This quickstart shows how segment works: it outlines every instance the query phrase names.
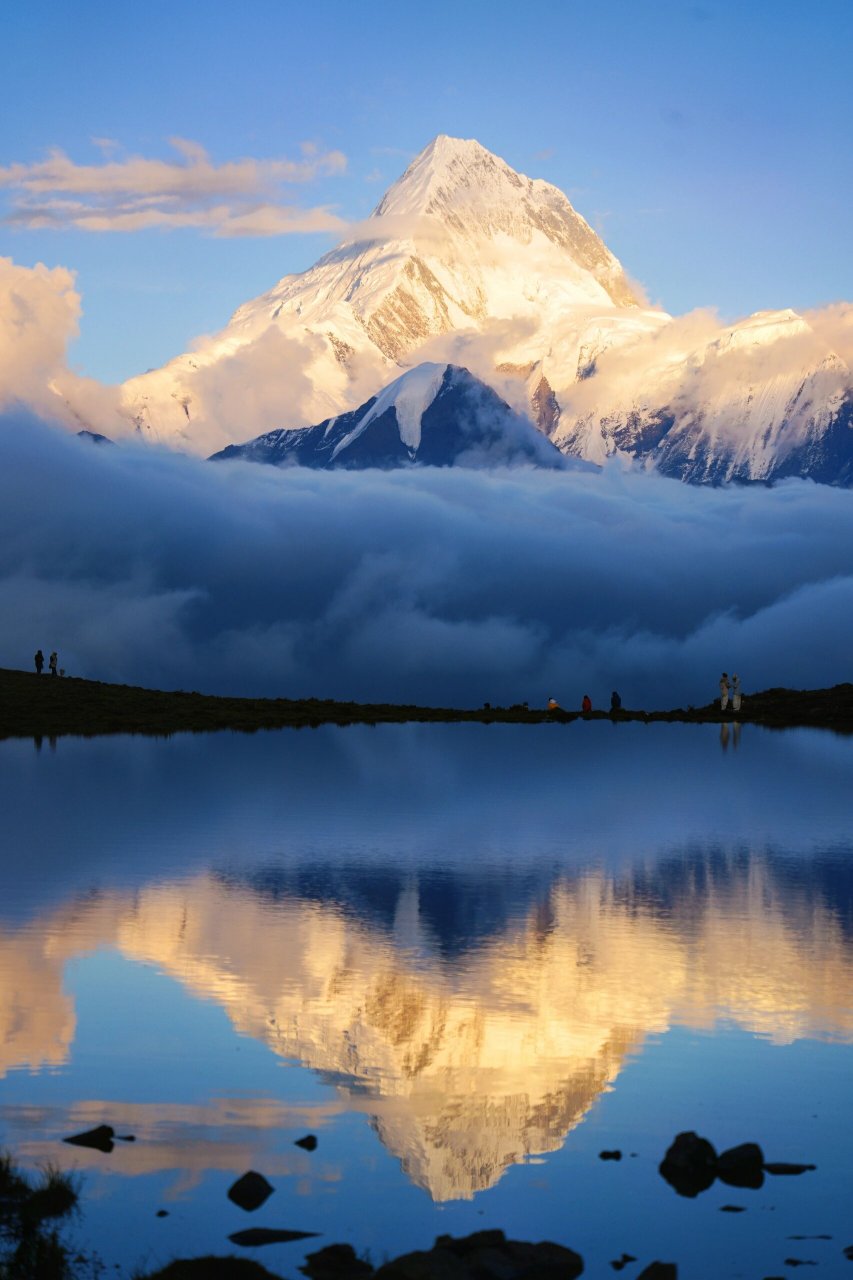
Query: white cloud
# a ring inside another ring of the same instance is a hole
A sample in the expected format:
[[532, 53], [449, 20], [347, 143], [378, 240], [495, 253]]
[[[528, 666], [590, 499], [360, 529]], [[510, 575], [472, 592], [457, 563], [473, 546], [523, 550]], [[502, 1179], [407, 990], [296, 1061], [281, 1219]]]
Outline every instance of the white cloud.
[[345, 170], [347, 160], [339, 150], [323, 151], [306, 143], [301, 160], [244, 158], [215, 165], [200, 143], [176, 137], [169, 140], [180, 159], [166, 160], [136, 156], [114, 159], [117, 144], [110, 139], [95, 139], [105, 158], [101, 164], [78, 164], [59, 150], [52, 150], [44, 160], [0, 167], [0, 185], [12, 193], [12, 205], [4, 220], [9, 224], [34, 229], [75, 228], [92, 232], [133, 232], [154, 228], [164, 229], [197, 228], [218, 236], [271, 236], [311, 231], [342, 232], [347, 224], [324, 207], [303, 209], [276, 198], [282, 185], [302, 184]]
[[136, 446], [97, 449], [14, 412], [0, 426], [0, 666], [27, 666], [36, 644], [58, 649], [69, 672], [98, 678], [233, 693], [353, 698], [463, 705], [557, 698], [571, 707], [588, 691], [598, 706], [618, 687], [627, 706], [700, 705], [714, 698], [719, 670], [739, 670], [747, 693], [764, 687], [829, 685], [848, 678], [853, 589], [848, 550], [853, 535], [850, 493], [791, 480], [773, 489], [703, 490], [612, 467], [600, 473], [408, 471], [335, 473], [207, 463]]
[[121, 422], [118, 390], [80, 376], [68, 369], [66, 358], [67, 345], [77, 335], [81, 308], [74, 273], [63, 267], [48, 268], [41, 263], [30, 269], [16, 264], [11, 259], [0, 257], [0, 410], [18, 402], [75, 430], [97, 424], [110, 430]]
[[81, 307], [73, 273], [63, 267], [49, 268], [41, 264], [31, 269], [19, 266], [8, 258], [0, 258], [0, 409], [17, 400], [46, 411], [53, 397], [49, 390], [50, 381], [64, 368], [67, 343], [77, 334]]

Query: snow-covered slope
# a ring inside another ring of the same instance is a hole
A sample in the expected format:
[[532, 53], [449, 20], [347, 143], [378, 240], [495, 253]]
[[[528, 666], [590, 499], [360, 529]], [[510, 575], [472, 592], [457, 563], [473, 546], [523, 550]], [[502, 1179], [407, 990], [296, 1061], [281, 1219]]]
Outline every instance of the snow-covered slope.
[[[619, 263], [559, 189], [521, 175], [475, 141], [440, 136], [431, 142], [381, 200], [371, 217], [307, 272], [282, 278], [270, 291], [240, 307], [222, 332], [197, 344], [196, 350], [125, 384], [122, 397], [130, 428], [155, 441], [206, 454], [243, 439], [276, 437], [276, 457], [306, 460], [315, 448], [316, 434], [287, 440], [284, 431], [318, 422], [337, 449], [343, 416], [358, 412], [404, 370], [426, 363], [463, 366], [488, 384], [519, 413], [525, 414], [566, 454], [598, 463], [617, 451], [686, 481], [763, 480], [796, 473], [830, 483], [853, 484], [853, 396], [849, 367], [803, 318], [790, 311], [760, 313], [727, 328], [702, 313], [677, 319], [642, 305]], [[413, 456], [402, 413], [393, 447]], [[352, 460], [365, 444], [343, 451]]]
[[[226, 329], [164, 367], [130, 380], [123, 389], [125, 410], [144, 436], [198, 451], [235, 439], [234, 423], [253, 429], [298, 426], [354, 408], [388, 382], [398, 368], [419, 363], [417, 352], [427, 342], [489, 331], [495, 356], [475, 372], [493, 374], [498, 364], [516, 385], [517, 407], [529, 407], [524, 383], [547, 355], [559, 381], [564, 364], [572, 381], [585, 351], [660, 325], [663, 316], [639, 308], [620, 264], [560, 191], [546, 182], [521, 176], [477, 142], [439, 136], [423, 150], [355, 234], [303, 274], [286, 277], [268, 292], [239, 308]], [[540, 369], [528, 392], [535, 395], [545, 369]]]
[[769, 481], [794, 474], [833, 484], [853, 485], [853, 399], [850, 370], [837, 354], [827, 349], [802, 316], [790, 310], [759, 313], [686, 349], [661, 343], [638, 344], [638, 350], [611, 354], [584, 382], [566, 393], [554, 440], [566, 453], [598, 461], [617, 451], [636, 458], [668, 475], [694, 483]]
[[406, 372], [356, 410], [303, 429], [282, 429], [267, 433], [243, 445], [233, 445], [213, 455], [212, 460], [241, 460], [329, 469], [391, 468], [412, 464], [468, 467], [531, 465], [554, 468], [566, 467], [566, 457], [525, 418], [513, 411], [496, 393], [466, 370], [452, 365], [425, 363]]

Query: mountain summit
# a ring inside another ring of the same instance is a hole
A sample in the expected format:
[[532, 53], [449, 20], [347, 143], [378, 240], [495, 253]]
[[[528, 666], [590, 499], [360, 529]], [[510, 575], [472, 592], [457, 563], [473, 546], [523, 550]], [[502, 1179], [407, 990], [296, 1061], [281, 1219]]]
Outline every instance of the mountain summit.
[[[540, 332], [573, 334], [591, 318], [596, 330], [649, 325], [618, 261], [556, 186], [522, 176], [478, 142], [439, 135], [413, 161], [364, 222], [305, 273], [283, 277], [271, 290], [239, 308], [225, 329], [192, 352], [125, 384], [124, 402], [141, 434], [194, 449], [234, 439], [238, 427], [298, 426], [354, 408], [406, 366], [424, 344], [458, 334], [500, 330], [498, 357], [512, 373], [523, 367], [527, 378], [539, 362], [541, 345], [530, 337]], [[241, 413], [234, 387], [239, 380], [254, 384]], [[568, 359], [575, 376], [579, 340], [573, 341]], [[526, 394], [519, 391], [517, 408], [529, 408]], [[541, 380], [541, 372], [528, 390], [533, 397]]]
[[[475, 141], [440, 136], [425, 148], [351, 237], [302, 275], [286, 277], [268, 293], [239, 309], [231, 324], [255, 328], [296, 317], [305, 325], [337, 323], [355, 351], [364, 333], [386, 359], [401, 363], [426, 339], [500, 318], [541, 320], [542, 312], [580, 306], [637, 305], [620, 264], [560, 191], [548, 183], [523, 177]], [[364, 332], [352, 334], [352, 320]]]
[[[439, 135], [415, 158], [364, 222], [306, 272], [286, 276], [267, 292], [241, 306], [223, 330], [165, 366], [129, 381], [122, 389], [124, 412], [142, 436], [207, 455], [234, 443], [317, 423], [323, 427], [364, 406], [408, 369], [424, 365], [463, 367], [539, 428], [563, 453], [596, 464], [616, 453], [688, 482], [766, 481], [786, 475], [804, 475], [828, 483], [853, 485], [853, 374], [819, 330], [792, 311], [762, 312], [724, 328], [706, 312], [678, 320], [641, 303], [620, 264], [562, 192], [549, 183], [521, 175], [477, 142]], [[309, 460], [308, 437], [291, 450], [277, 435], [276, 453]]]

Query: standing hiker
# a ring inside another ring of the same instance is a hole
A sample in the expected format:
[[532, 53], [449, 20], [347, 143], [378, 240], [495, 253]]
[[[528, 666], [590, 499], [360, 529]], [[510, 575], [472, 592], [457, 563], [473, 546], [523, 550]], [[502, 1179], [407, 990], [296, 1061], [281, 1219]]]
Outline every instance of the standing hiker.
[[725, 711], [728, 704], [730, 688], [728, 674], [723, 672], [719, 683], [720, 693], [720, 701], [721, 711]]
[[737, 712], [741, 709], [741, 685], [739, 676], [736, 672], [732, 678], [732, 706], [734, 711]]

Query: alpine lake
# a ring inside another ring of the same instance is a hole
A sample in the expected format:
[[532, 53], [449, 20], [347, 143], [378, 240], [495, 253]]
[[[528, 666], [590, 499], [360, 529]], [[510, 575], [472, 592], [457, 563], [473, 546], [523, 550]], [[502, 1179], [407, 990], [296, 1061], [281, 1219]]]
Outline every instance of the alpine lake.
[[[81, 1206], [62, 1234], [110, 1277], [152, 1271], [178, 1257], [238, 1253], [292, 1278], [309, 1252], [344, 1241], [375, 1265], [449, 1235], [500, 1227], [510, 1239], [561, 1242], [583, 1255], [585, 1276], [637, 1275], [655, 1259], [677, 1263], [679, 1277], [853, 1276], [845, 1250], [853, 1241], [853, 739], [819, 730], [577, 721], [569, 725], [409, 724], [258, 732], [0, 741], [0, 1145], [24, 1171], [50, 1165], [77, 1172]], [[716, 1179], [694, 1195], [681, 1194], [658, 1171], [667, 1148], [679, 1132], [696, 1131], [719, 1151], [758, 1142], [766, 1161], [815, 1165], [799, 1174], [762, 1173], [751, 1187]], [[249, 1169], [263, 1174], [275, 1191], [251, 1214], [229, 1200], [228, 1188]], [[245, 1248], [228, 1239], [249, 1226], [317, 1233], [308, 1239]], [[63, 1139], [105, 1123], [119, 1135], [111, 1152], [66, 1144]]]

